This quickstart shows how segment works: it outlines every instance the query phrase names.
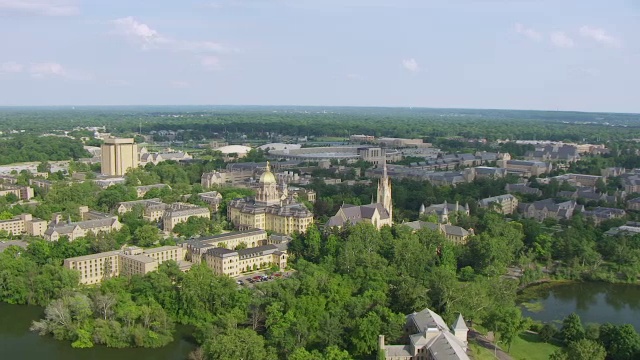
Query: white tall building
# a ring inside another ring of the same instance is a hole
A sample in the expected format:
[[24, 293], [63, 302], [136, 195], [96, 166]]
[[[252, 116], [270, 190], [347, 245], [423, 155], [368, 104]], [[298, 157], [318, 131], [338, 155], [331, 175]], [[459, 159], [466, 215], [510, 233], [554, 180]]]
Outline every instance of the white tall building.
[[134, 142], [134, 138], [106, 138], [101, 148], [101, 172], [103, 175], [114, 176], [122, 176], [126, 174], [127, 170], [138, 167], [138, 155], [137, 146]]

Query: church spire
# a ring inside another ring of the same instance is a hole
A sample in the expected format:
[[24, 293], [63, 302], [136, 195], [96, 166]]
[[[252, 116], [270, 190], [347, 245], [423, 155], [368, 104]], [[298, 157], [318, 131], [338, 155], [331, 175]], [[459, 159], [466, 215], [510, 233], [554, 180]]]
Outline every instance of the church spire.
[[387, 153], [383, 152], [382, 160], [383, 164], [383, 176], [379, 180], [377, 194], [377, 203], [380, 203], [388, 212], [390, 217], [392, 217], [393, 207], [392, 203], [391, 186], [391, 182], [388, 176], [386, 162], [386, 154]]

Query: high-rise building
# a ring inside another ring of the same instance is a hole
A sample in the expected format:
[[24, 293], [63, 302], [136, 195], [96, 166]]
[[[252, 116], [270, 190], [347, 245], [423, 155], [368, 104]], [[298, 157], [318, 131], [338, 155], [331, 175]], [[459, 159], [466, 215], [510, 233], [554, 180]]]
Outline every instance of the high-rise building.
[[138, 167], [138, 155], [137, 146], [134, 142], [134, 138], [106, 138], [102, 146], [101, 172], [103, 175], [114, 176], [124, 176], [128, 169]]

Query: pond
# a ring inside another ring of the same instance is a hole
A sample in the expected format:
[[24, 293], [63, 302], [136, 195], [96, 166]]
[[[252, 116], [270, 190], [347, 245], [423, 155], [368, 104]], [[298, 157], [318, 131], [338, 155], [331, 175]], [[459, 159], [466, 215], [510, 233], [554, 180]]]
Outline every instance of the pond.
[[521, 300], [523, 304], [522, 309], [524, 315], [545, 322], [560, 321], [572, 312], [578, 313], [584, 324], [593, 323], [632, 324], [640, 333], [640, 285], [626, 284], [613, 284], [594, 282], [578, 283], [543, 284], [525, 290]]
[[73, 349], [68, 341], [58, 341], [49, 336], [41, 336], [29, 331], [31, 322], [40, 318], [43, 314], [43, 309], [39, 307], [12, 305], [0, 303], [0, 353], [2, 359], [49, 360], [71, 360], [75, 359], [102, 360], [156, 360], [160, 359], [175, 360], [186, 360], [189, 353], [196, 347], [189, 340], [189, 330], [185, 327], [178, 327], [174, 336], [175, 340], [164, 348], [154, 349], [133, 348], [127, 349], [116, 349], [98, 346], [88, 349]]

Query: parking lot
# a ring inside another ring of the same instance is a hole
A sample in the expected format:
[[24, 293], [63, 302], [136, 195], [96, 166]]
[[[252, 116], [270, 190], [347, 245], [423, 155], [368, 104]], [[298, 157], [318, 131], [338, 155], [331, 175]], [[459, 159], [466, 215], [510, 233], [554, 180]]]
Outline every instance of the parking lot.
[[279, 279], [284, 279], [290, 277], [293, 272], [294, 271], [289, 270], [285, 271], [281, 271], [270, 274], [270, 275], [263, 271], [258, 271], [242, 275], [236, 278], [236, 282], [237, 282], [239, 286], [252, 286], [257, 283], [273, 281]]

